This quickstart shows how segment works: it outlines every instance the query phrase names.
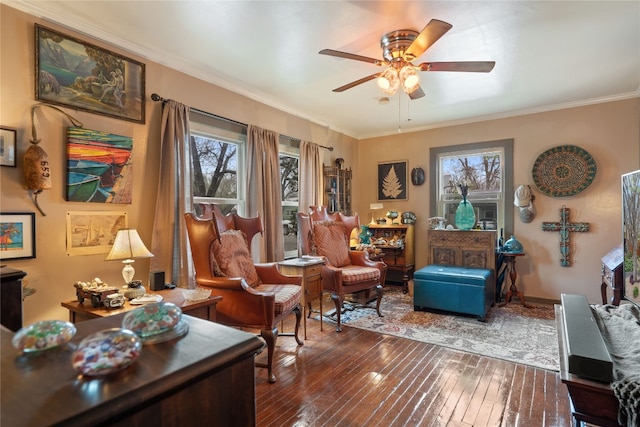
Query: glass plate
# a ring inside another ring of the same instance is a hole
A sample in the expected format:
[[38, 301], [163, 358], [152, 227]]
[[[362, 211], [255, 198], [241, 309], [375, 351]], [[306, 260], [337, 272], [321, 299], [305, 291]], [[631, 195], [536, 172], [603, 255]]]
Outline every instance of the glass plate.
[[189, 330], [189, 326], [188, 322], [183, 318], [175, 327], [163, 333], [141, 338], [144, 345], [150, 344], [154, 344], [163, 342], [186, 335]]
[[114, 328], [96, 332], [85, 337], [74, 352], [72, 356], [72, 364], [74, 369], [83, 375], [94, 376], [98, 376], [110, 374], [121, 370], [131, 365], [139, 357], [142, 347], [142, 343], [139, 337], [131, 331], [124, 329]]
[[143, 338], [145, 338], [166, 332], [174, 328], [180, 322], [182, 314], [182, 310], [173, 303], [165, 302], [159, 303], [152, 303], [144, 305], [129, 312], [125, 315], [122, 324], [123, 327], [131, 330]]
[[34, 323], [22, 328], [16, 333], [12, 339], [12, 345], [17, 349], [24, 352], [32, 352], [41, 351], [56, 347], [66, 343], [72, 339], [76, 333], [76, 328], [72, 323], [58, 320], [48, 320]]

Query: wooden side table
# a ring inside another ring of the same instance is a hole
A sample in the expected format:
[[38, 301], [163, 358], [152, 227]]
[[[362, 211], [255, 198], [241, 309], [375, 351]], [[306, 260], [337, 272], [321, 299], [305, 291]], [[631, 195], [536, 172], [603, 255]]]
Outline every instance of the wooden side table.
[[[216, 321], [216, 306], [218, 302], [222, 300], [221, 296], [210, 295], [207, 299], [198, 301], [188, 301], [184, 299], [181, 288], [167, 289], [152, 292], [155, 294], [159, 294], [163, 296], [163, 302], [170, 302], [180, 307], [183, 313], [206, 320]], [[89, 300], [85, 300], [82, 304], [77, 299], [63, 302], [60, 304], [69, 310], [69, 321], [75, 323], [95, 318], [108, 317], [132, 310], [141, 305], [133, 305], [127, 300], [122, 308], [111, 309], [101, 306], [93, 308]]]
[[312, 302], [319, 299], [320, 313], [320, 330], [323, 331], [322, 318], [323, 306], [322, 299], [323, 290], [321, 273], [324, 262], [322, 258], [296, 258], [279, 262], [280, 269], [283, 274], [290, 275], [300, 275], [303, 279], [302, 284], [304, 288], [302, 306], [304, 307], [308, 306], [308, 311], [307, 316], [303, 316], [303, 324], [305, 340], [307, 339], [306, 317], [310, 317], [312, 310]]
[[517, 276], [516, 265], [516, 258], [525, 255], [524, 253], [516, 253], [500, 251], [504, 258], [505, 268], [509, 270], [509, 276], [511, 283], [510, 287], [506, 294], [505, 301], [499, 306], [504, 306], [511, 301], [512, 296], [517, 296], [520, 300], [523, 306], [527, 308], [533, 308], [525, 302], [524, 293], [521, 291], [519, 291], [516, 285]]

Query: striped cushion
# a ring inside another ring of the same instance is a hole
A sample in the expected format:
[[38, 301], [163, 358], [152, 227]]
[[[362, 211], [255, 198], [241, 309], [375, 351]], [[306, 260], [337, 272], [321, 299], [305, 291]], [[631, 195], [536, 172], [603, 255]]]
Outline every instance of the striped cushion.
[[313, 224], [314, 241], [315, 243], [317, 254], [326, 257], [329, 264], [338, 267], [346, 266], [351, 264], [349, 253], [349, 245], [346, 236], [345, 228], [343, 222], [325, 221], [318, 221]]
[[276, 316], [283, 313], [289, 312], [300, 302], [302, 294], [302, 290], [301, 286], [288, 284], [262, 284], [255, 288], [256, 291], [261, 292], [271, 292], [275, 294], [275, 312]]
[[345, 285], [366, 281], [373, 280], [380, 280], [380, 270], [376, 268], [364, 266], [351, 265], [342, 268], [342, 280]]

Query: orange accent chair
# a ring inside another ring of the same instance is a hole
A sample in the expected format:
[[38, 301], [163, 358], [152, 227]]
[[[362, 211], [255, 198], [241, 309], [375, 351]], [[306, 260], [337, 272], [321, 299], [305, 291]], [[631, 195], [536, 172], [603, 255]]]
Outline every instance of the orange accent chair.
[[323, 288], [331, 293], [331, 297], [335, 304], [337, 321], [336, 331], [341, 332], [341, 317], [345, 295], [358, 292], [364, 292], [367, 300], [371, 291], [375, 290], [377, 295], [376, 310], [379, 316], [384, 317], [380, 311], [380, 305], [383, 294], [383, 285], [386, 277], [387, 265], [383, 262], [370, 261], [367, 252], [350, 250], [349, 240], [352, 230], [359, 227], [359, 218], [357, 214], [353, 216], [347, 216], [341, 213], [329, 214], [324, 206], [316, 207], [311, 205], [309, 213], [298, 212], [297, 216], [298, 224], [298, 247], [299, 255], [309, 255], [324, 256], [325, 262], [322, 271]]
[[[267, 347], [267, 364], [256, 364], [268, 369], [268, 380], [271, 384], [277, 380], [273, 372], [273, 356], [278, 335], [295, 337], [298, 346], [304, 344], [298, 337], [301, 316], [302, 276], [285, 276], [280, 272], [276, 263], [253, 264], [250, 253], [251, 242], [255, 234], [263, 232], [260, 217], [244, 218], [235, 214], [223, 215], [218, 206], [205, 205], [203, 215], [199, 217], [192, 213], [186, 213], [185, 218], [196, 275], [196, 285], [212, 288], [214, 293], [223, 297], [216, 307], [217, 322], [231, 326], [260, 330], [260, 336], [265, 340]], [[278, 323], [293, 312], [296, 316], [295, 329], [293, 333], [278, 333]]]

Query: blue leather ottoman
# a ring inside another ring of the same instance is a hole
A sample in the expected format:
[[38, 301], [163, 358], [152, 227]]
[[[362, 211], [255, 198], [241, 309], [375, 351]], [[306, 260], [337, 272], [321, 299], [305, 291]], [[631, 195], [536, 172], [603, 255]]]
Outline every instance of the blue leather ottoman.
[[485, 269], [438, 265], [428, 265], [414, 273], [414, 311], [423, 311], [431, 309], [448, 311], [478, 316], [479, 320], [484, 321], [489, 308], [494, 304], [495, 290], [495, 278], [493, 270]]

